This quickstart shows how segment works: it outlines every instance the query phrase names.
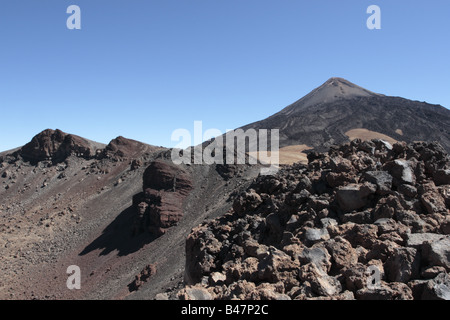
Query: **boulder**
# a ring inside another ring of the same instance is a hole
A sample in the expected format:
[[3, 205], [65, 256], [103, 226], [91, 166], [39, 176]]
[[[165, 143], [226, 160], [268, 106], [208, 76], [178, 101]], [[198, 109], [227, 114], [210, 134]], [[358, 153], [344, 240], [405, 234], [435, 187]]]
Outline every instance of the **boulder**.
[[396, 248], [393, 250], [393, 254], [388, 257], [384, 265], [384, 269], [386, 273], [387, 279], [392, 282], [401, 282], [406, 283], [412, 279], [415, 279], [419, 277], [420, 265], [420, 255], [416, 249], [412, 248], [405, 248]]
[[358, 263], [358, 255], [356, 251], [352, 246], [351, 243], [342, 237], [338, 236], [333, 239], [329, 240], [324, 243], [325, 247], [331, 255], [331, 260], [335, 268], [340, 269], [345, 267], [349, 268], [354, 265]]
[[327, 273], [313, 263], [309, 263], [300, 267], [299, 272], [299, 277], [301, 281], [307, 281], [311, 284], [311, 288], [314, 293], [323, 296], [333, 296], [339, 294], [342, 290], [342, 286], [340, 282], [334, 277], [329, 276]]
[[147, 230], [152, 234], [156, 236], [160, 236], [165, 233], [167, 229], [177, 224], [183, 216], [183, 201], [189, 194], [193, 188], [193, 184], [190, 175], [180, 167], [168, 162], [158, 160], [151, 163], [144, 172], [143, 179], [143, 188], [144, 192], [137, 195], [133, 198], [133, 205], [136, 211], [135, 222], [135, 234]]
[[406, 246], [421, 250], [424, 243], [429, 242], [427, 243], [432, 243], [440, 240], [444, 238], [445, 238], [445, 236], [440, 234], [430, 233], [412, 233], [407, 235], [406, 244]]
[[423, 243], [422, 248], [423, 257], [427, 260], [430, 266], [441, 266], [445, 268], [447, 272], [450, 272], [450, 236], [446, 236], [439, 240], [431, 242], [427, 242]]
[[420, 297], [424, 300], [450, 300], [450, 275], [446, 273], [441, 273], [432, 280], [428, 281], [426, 285], [423, 290], [422, 297]]
[[349, 212], [360, 209], [368, 205], [369, 201], [368, 196], [376, 192], [377, 188], [374, 184], [366, 183], [364, 184], [352, 184], [342, 187], [338, 189], [336, 194], [336, 198], [341, 209], [345, 212]]
[[236, 199], [233, 204], [233, 208], [236, 214], [240, 216], [251, 213], [258, 208], [258, 207], [262, 202], [262, 200], [259, 194], [254, 191], [256, 190], [251, 189], [251, 190], [241, 193]]
[[212, 300], [213, 298], [211, 294], [207, 289], [200, 286], [189, 286], [179, 291], [178, 296], [179, 300]]
[[377, 194], [382, 195], [388, 194], [391, 192], [392, 186], [393, 177], [386, 171], [368, 171], [364, 173], [363, 178], [367, 181], [376, 185], [377, 187]]
[[278, 285], [276, 283], [275, 285], [266, 283], [263, 283], [258, 286], [255, 289], [250, 295], [249, 298], [252, 300], [266, 300], [264, 301], [271, 300], [292, 300], [289, 295], [279, 292], [280, 290]]
[[407, 184], [414, 185], [416, 180], [412, 166], [412, 162], [402, 159], [396, 159], [396, 160], [386, 163], [384, 167], [393, 177], [393, 183], [396, 187], [402, 184]]
[[331, 269], [331, 256], [325, 248], [321, 246], [315, 246], [311, 248], [304, 248], [302, 252], [297, 256], [301, 264], [304, 265], [312, 263], [321, 269], [327, 272]]
[[450, 185], [450, 169], [441, 169], [436, 171], [435, 171], [433, 175], [433, 179], [435, 183], [437, 186], [444, 185]]
[[271, 246], [269, 255], [264, 258], [259, 262], [258, 267], [258, 276], [259, 280], [264, 280], [273, 283], [285, 280], [290, 277], [296, 278], [298, 271], [299, 264], [297, 260], [292, 260], [290, 256], [281, 250], [276, 249]]
[[330, 239], [330, 236], [326, 228], [320, 228], [322, 229], [316, 228], [307, 228], [304, 233], [304, 239], [306, 244], [309, 245], [315, 244], [315, 243], [323, 241]]
[[439, 192], [434, 192], [430, 191], [423, 194], [422, 195], [420, 199], [428, 214], [439, 213], [447, 213], [447, 210], [445, 202]]
[[450, 215], [447, 215], [445, 219], [442, 223], [441, 226], [441, 230], [443, 234], [450, 235]]
[[398, 186], [398, 192], [406, 196], [406, 197], [413, 198], [417, 196], [417, 188], [411, 185], [407, 184], [400, 184], [402, 185]]
[[413, 300], [413, 296], [412, 291], [406, 284], [397, 282], [391, 283], [383, 283], [379, 287], [371, 288], [364, 288], [357, 291], [355, 295], [357, 299], [362, 300]]

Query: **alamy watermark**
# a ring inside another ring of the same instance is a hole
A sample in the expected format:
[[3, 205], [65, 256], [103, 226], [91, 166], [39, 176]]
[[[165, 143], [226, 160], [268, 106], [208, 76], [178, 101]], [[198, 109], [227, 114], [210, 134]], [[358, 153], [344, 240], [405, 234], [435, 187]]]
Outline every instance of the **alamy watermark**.
[[67, 18], [66, 25], [69, 30], [77, 29], [77, 30], [81, 29], [81, 10], [79, 6], [75, 5], [71, 5], [67, 8], [66, 13], [68, 14], [72, 14]]
[[66, 282], [66, 285], [69, 290], [72, 290], [77, 289], [77, 290], [81, 289], [81, 271], [79, 266], [75, 265], [71, 265], [66, 269], [67, 274], [70, 274]]
[[381, 288], [381, 274], [380, 269], [376, 266], [374, 265], [370, 265], [366, 270], [366, 274], [368, 275], [366, 284], [367, 288], [371, 290], [375, 290]]
[[381, 29], [381, 10], [379, 6], [375, 5], [370, 5], [367, 9], [367, 14], [371, 14], [371, 15], [367, 20], [366, 24], [368, 29], [371, 30], [377, 30]]
[[[69, 30], [81, 30], [81, 8], [77, 5], [71, 5], [67, 8], [66, 13], [71, 15], [67, 18], [66, 25]], [[381, 29], [381, 10], [379, 6], [375, 5], [371, 5], [367, 8], [366, 13], [371, 15], [366, 21], [366, 25], [369, 30], [377, 30]]]
[[172, 141], [179, 142], [172, 151], [171, 156], [173, 164], [205, 164], [209, 165], [216, 164], [260, 164], [264, 165], [261, 169], [261, 175], [268, 175], [276, 173], [279, 167], [279, 129], [249, 129], [245, 130], [241, 129], [229, 130], [224, 134], [218, 129], [209, 129], [203, 132], [203, 126], [202, 121], [195, 121], [193, 135], [186, 129], [178, 129], [173, 132], [171, 137]]

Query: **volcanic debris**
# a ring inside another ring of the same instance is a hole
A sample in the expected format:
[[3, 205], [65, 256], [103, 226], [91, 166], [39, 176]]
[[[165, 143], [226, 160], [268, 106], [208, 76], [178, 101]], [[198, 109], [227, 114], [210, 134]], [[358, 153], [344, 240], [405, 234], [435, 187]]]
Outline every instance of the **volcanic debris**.
[[284, 167], [274, 176], [259, 176], [249, 188], [235, 199], [232, 209], [224, 216], [208, 221], [193, 229], [186, 241], [186, 287], [178, 293], [180, 299], [196, 299], [200, 297], [215, 299], [287, 300], [324, 299], [449, 299], [450, 295], [450, 213], [450, 158], [438, 143], [397, 143], [393, 145], [381, 140], [364, 141], [355, 140], [350, 143], [331, 147], [328, 153], [310, 152], [308, 165], [297, 164]]

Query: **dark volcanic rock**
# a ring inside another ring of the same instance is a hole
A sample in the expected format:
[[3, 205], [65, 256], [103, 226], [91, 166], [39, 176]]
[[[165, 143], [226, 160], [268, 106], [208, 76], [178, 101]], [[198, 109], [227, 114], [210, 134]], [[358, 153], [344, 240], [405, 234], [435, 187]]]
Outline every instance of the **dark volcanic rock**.
[[423, 290], [422, 296], [421, 298], [425, 300], [450, 300], [450, 276], [446, 273], [442, 273], [432, 280], [428, 281], [426, 285]]
[[129, 286], [129, 288], [130, 292], [138, 290], [143, 284], [149, 281], [151, 277], [155, 275], [157, 271], [157, 266], [154, 264], [150, 264], [145, 267], [138, 275], [136, 275], [134, 280]]
[[392, 184], [393, 177], [387, 172], [385, 171], [367, 171], [363, 176], [364, 179], [376, 185], [377, 187], [377, 192], [381, 195], [387, 194], [391, 192]]
[[368, 196], [372, 194], [377, 190], [375, 186], [371, 184], [366, 184], [362, 185], [358, 184], [351, 184], [346, 186], [339, 188], [337, 192], [337, 200], [341, 208], [345, 212], [349, 212], [360, 209], [364, 207], [368, 204], [369, 200]]
[[[381, 141], [364, 142], [356, 140], [351, 143], [331, 148], [328, 154], [313, 154], [307, 167], [300, 164], [283, 167], [275, 176], [260, 176], [242, 193], [237, 196], [229, 213], [193, 229], [186, 242], [186, 269], [185, 280], [188, 285], [201, 286], [216, 299], [228, 299], [236, 297], [240, 299], [288, 297], [292, 299], [399, 299], [404, 300], [437, 297], [446, 297], [446, 279], [432, 280], [442, 273], [449, 272], [448, 226], [450, 222], [449, 207], [443, 191], [446, 185], [436, 187], [432, 176], [436, 167], [443, 168], [450, 164], [449, 158], [434, 144], [419, 143], [390, 145]], [[239, 294], [230, 294], [237, 282], [243, 285]], [[351, 179], [336, 178], [341, 174], [348, 174]]]
[[422, 246], [423, 256], [428, 262], [430, 266], [441, 266], [445, 268], [450, 273], [450, 236], [447, 236], [439, 240], [430, 242], [425, 242]]
[[396, 248], [391, 256], [389, 256], [384, 266], [385, 271], [388, 279], [393, 282], [400, 282], [407, 283], [409, 280], [417, 278], [419, 276], [420, 264], [420, 256], [417, 250], [413, 248]]

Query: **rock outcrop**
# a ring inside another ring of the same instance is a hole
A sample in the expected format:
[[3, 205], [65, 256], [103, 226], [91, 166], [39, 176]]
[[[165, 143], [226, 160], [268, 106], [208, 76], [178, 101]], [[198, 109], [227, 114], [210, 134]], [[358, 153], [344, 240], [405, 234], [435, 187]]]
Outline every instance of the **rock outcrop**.
[[166, 230], [177, 223], [183, 217], [183, 201], [193, 188], [192, 180], [189, 174], [180, 167], [161, 160], [158, 160], [151, 163], [145, 171], [143, 177], [143, 192], [134, 196], [133, 200], [133, 204], [136, 213], [134, 233], [139, 233], [146, 230], [157, 237], [164, 234]]
[[135, 140], [129, 139], [120, 136], [110, 141], [110, 142], [106, 147], [99, 152], [98, 157], [100, 159], [104, 159], [104, 158], [117, 160], [120, 159], [135, 159], [131, 166], [136, 167], [139, 165], [139, 162], [136, 158], [147, 152], [152, 152], [162, 149], [157, 147], [146, 144]]
[[56, 130], [47, 129], [35, 136], [29, 143], [24, 146], [17, 152], [23, 159], [32, 163], [49, 160], [55, 163], [63, 162], [69, 155], [74, 155], [88, 159], [96, 156], [96, 152], [100, 145], [75, 135], [67, 134], [58, 129]]
[[70, 156], [74, 156], [88, 160], [93, 159], [102, 160], [107, 159], [115, 162], [120, 161], [130, 160], [132, 168], [136, 168], [142, 165], [142, 157], [148, 154], [163, 150], [163, 148], [150, 145], [120, 136], [114, 139], [107, 145], [82, 138], [78, 136], [66, 133], [58, 129], [55, 130], [47, 129], [38, 134], [28, 143], [11, 154], [5, 154], [2, 158], [7, 157], [11, 158], [15, 161], [20, 158], [34, 165], [43, 161], [49, 161], [53, 164], [58, 164], [65, 161]]
[[193, 229], [186, 241], [186, 287], [179, 296], [186, 298], [189, 292], [203, 292], [199, 296], [211, 299], [440, 299], [449, 298], [449, 252], [450, 182], [446, 173], [450, 167], [450, 158], [437, 143], [389, 144], [381, 140], [365, 141], [356, 140], [341, 146], [333, 146], [328, 153], [309, 153], [309, 165], [296, 164], [284, 167], [274, 176], [259, 176], [247, 190], [235, 198], [232, 210], [222, 217], [208, 221]]

